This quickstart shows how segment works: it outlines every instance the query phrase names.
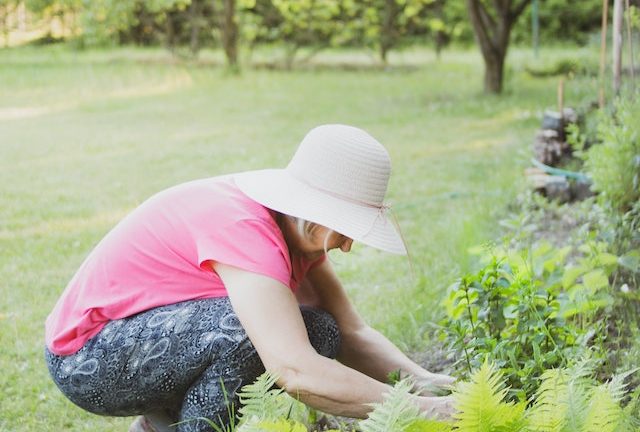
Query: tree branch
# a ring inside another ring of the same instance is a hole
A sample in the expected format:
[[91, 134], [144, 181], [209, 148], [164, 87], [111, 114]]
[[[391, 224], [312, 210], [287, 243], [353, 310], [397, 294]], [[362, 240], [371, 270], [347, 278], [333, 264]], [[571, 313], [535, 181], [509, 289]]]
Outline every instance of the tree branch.
[[485, 57], [491, 55], [494, 50], [492, 46], [492, 39], [487, 22], [487, 13], [479, 0], [467, 0], [467, 4], [470, 18], [475, 32], [476, 38]]
[[487, 33], [491, 33], [489, 29], [495, 28], [496, 22], [494, 18], [489, 13], [484, 6], [481, 1], [478, 1], [478, 9], [479, 15], [482, 20], [486, 30], [487, 30]]
[[521, 0], [520, 3], [516, 3], [515, 7], [514, 7], [512, 12], [510, 12], [510, 17], [512, 21], [514, 21], [520, 16], [531, 1], [532, 0]]

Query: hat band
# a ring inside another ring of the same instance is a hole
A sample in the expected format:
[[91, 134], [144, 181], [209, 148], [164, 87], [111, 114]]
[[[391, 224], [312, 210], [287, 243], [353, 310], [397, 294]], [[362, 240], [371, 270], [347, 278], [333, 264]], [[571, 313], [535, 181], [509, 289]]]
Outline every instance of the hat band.
[[356, 199], [342, 195], [338, 193], [322, 188], [316, 186], [312, 184], [306, 180], [300, 177], [295, 174], [289, 169], [285, 170], [296, 180], [305, 185], [311, 188], [328, 195], [334, 198], [338, 199], [362, 206], [383, 210], [389, 209], [391, 207], [383, 203], [380, 203]]

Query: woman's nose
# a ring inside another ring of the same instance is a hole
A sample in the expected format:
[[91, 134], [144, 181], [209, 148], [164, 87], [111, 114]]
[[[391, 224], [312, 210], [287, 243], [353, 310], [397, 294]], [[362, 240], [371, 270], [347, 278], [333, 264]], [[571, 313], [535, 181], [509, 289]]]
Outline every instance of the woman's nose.
[[342, 244], [340, 247], [341, 251], [345, 252], [345, 253], [350, 251], [353, 243], [353, 240], [349, 238], [347, 238]]

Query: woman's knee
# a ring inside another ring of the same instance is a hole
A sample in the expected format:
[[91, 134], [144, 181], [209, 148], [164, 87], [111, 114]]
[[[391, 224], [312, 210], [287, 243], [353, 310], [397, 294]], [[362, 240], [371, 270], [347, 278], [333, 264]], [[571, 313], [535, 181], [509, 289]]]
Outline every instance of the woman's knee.
[[329, 313], [321, 309], [307, 306], [301, 306], [300, 308], [305, 324], [311, 344], [318, 353], [329, 358], [336, 358], [340, 344], [340, 334], [338, 325], [334, 317]]

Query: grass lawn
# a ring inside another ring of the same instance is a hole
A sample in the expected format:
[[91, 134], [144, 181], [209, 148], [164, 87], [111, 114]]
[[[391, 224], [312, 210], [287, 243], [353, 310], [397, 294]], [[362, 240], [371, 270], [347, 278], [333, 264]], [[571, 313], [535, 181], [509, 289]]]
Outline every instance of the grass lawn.
[[[219, 66], [176, 63], [162, 50], [128, 50], [74, 52], [61, 47], [0, 50], [0, 372], [0, 431], [126, 431], [127, 419], [102, 418], [84, 413], [65, 399], [50, 380], [43, 359], [43, 322], [66, 284], [89, 251], [119, 219], [154, 192], [183, 181], [242, 170], [284, 166], [306, 132], [317, 124], [337, 122], [363, 127], [387, 146], [391, 154], [394, 172], [388, 195], [412, 255], [413, 277], [407, 260], [357, 245], [349, 255], [334, 254], [332, 258], [355, 303], [366, 319], [405, 349], [428, 351], [428, 322], [440, 318], [439, 300], [445, 288], [469, 265], [466, 248], [494, 238], [498, 219], [523, 182], [521, 174], [530, 156], [529, 148], [543, 110], [556, 104], [556, 78], [533, 79], [524, 72], [524, 65], [533, 61], [530, 50], [512, 50], [503, 97], [482, 96], [482, 62], [476, 51], [448, 51], [439, 62], [430, 51], [414, 50], [392, 56], [389, 70], [324, 68], [295, 71], [246, 70], [241, 76], [227, 76]], [[567, 83], [566, 104], [574, 106], [595, 98], [594, 79], [576, 78]], [[541, 59], [595, 57], [596, 53], [575, 49], [542, 50]], [[347, 61], [358, 53], [327, 53], [317, 62]]]

